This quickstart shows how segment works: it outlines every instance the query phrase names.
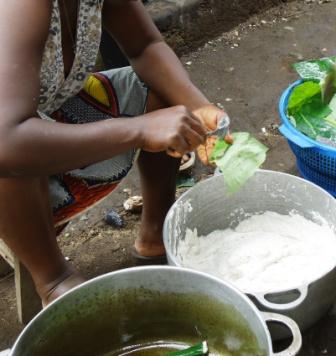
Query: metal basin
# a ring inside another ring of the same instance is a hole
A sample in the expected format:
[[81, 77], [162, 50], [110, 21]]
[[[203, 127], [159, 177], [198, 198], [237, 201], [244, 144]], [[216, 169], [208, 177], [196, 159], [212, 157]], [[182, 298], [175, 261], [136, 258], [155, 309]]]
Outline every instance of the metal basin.
[[[179, 240], [184, 239], [187, 228], [193, 229], [197, 228], [199, 235], [206, 235], [215, 230], [238, 226], [239, 222], [245, 219], [248, 214], [255, 214], [270, 210], [282, 214], [287, 214], [294, 209], [307, 218], [314, 220], [314, 212], [319, 213], [332, 227], [336, 227], [336, 201], [332, 196], [317, 186], [300, 178], [283, 173], [263, 170], [259, 170], [238, 193], [231, 195], [226, 195], [226, 189], [222, 176], [217, 175], [200, 183], [183, 195], [173, 206], [167, 216], [164, 228], [164, 241], [168, 256], [168, 260], [171, 265], [181, 266], [182, 264], [178, 256]], [[336, 269], [333, 268], [316, 280], [311, 280], [308, 285], [299, 286], [294, 290], [283, 290], [280, 285], [278, 290], [271, 290], [264, 294], [253, 294], [249, 291], [245, 291], [261, 310], [281, 313], [290, 317], [297, 322], [301, 330], [305, 330], [313, 324], [329, 310], [336, 298]], [[289, 336], [284, 330], [276, 330], [276, 338], [283, 338]], [[336, 264], [336, 250], [335, 252], [335, 266]]]
[[[19, 337], [10, 353], [11, 356], [70, 355], [137, 355], [135, 351], [139, 346], [148, 348], [155, 342], [163, 347], [167, 345], [171, 346], [172, 340], [177, 348], [197, 341], [208, 340], [210, 350], [220, 350], [226, 343], [237, 349], [235, 354], [240, 354], [239, 348], [245, 346], [244, 355], [258, 356], [269, 355], [288, 356], [297, 354], [301, 345], [301, 337], [297, 324], [283, 316], [260, 312], [248, 298], [233, 287], [220, 280], [205, 274], [187, 269], [159, 266], [134, 268], [111, 273], [94, 279], [66, 294], [50, 305], [33, 319]], [[293, 343], [286, 351], [276, 354], [272, 352], [271, 340], [265, 320], [283, 323], [293, 332]], [[247, 353], [246, 347], [251, 347]]]

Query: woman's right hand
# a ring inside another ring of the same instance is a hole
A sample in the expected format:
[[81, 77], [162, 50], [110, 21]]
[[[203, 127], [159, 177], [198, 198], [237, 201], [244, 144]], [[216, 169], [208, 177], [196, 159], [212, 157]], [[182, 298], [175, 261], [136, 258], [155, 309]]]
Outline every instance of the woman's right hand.
[[176, 158], [181, 157], [186, 153], [195, 150], [197, 147], [205, 142], [206, 134], [206, 129], [199, 120], [188, 111], [186, 107], [180, 105], [164, 109], [155, 111], [141, 117], [141, 149], [150, 152], [160, 152], [165, 151], [171, 156]]

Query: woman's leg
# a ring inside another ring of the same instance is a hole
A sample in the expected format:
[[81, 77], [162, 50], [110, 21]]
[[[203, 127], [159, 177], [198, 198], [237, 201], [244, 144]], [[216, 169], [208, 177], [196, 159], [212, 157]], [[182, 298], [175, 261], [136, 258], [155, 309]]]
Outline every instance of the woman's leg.
[[[135, 248], [140, 255], [147, 256], [157, 256], [165, 254], [162, 238], [162, 229], [165, 217], [169, 209], [175, 200], [176, 184], [176, 179], [180, 163], [180, 159], [175, 159], [169, 156], [165, 153], [152, 153], [141, 151], [138, 161], [141, 181], [141, 185], [144, 205], [143, 207], [140, 236], [135, 240]], [[165, 106], [151, 91], [148, 98], [147, 111], [149, 112], [164, 108]]]
[[64, 292], [64, 289], [68, 290], [75, 285], [79, 284], [83, 280], [77, 277], [73, 270], [68, 264], [61, 252], [57, 244], [49, 199], [48, 178], [21, 178], [19, 179], [0, 179], [0, 236], [13, 251], [30, 272], [33, 278], [38, 292], [41, 297], [44, 304], [46, 304]]

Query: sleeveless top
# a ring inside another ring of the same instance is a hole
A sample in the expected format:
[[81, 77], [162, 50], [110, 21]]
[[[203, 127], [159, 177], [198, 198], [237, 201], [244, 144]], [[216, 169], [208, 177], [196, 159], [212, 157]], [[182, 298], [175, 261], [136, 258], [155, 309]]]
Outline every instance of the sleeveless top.
[[61, 107], [66, 100], [75, 95], [81, 90], [88, 75], [93, 71], [96, 61], [101, 38], [102, 20], [102, 12], [103, 0], [79, 0], [76, 36], [76, 40], [75, 57], [72, 68], [67, 78], [65, 78], [62, 46], [61, 19], [58, 0], [53, 0], [50, 28], [44, 51], [40, 75], [40, 92], [38, 110], [43, 116], [49, 115]]

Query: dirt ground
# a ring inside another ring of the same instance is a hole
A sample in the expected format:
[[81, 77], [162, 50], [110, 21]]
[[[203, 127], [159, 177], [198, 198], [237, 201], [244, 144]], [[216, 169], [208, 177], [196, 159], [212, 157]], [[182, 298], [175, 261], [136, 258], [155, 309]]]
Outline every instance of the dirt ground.
[[[218, 36], [213, 38], [181, 58], [192, 78], [214, 103], [225, 106], [231, 117], [233, 130], [251, 131], [271, 148], [264, 168], [297, 174], [294, 158], [285, 141], [277, 132], [278, 118], [277, 105], [280, 94], [297, 77], [291, 68], [291, 64], [301, 59], [316, 58], [335, 54], [335, 46], [336, 30], [335, 26], [336, 10], [335, 1], [305, 1], [286, 3], [256, 16], [237, 26], [222, 34], [215, 32]], [[131, 189], [131, 195], [140, 194], [137, 171], [133, 170], [129, 176], [111, 196], [100, 205], [76, 221], [70, 224], [59, 240], [64, 253], [81, 272], [88, 278], [121, 268], [133, 266], [134, 262], [130, 254], [130, 249], [138, 233], [140, 216], [123, 213], [122, 204]], [[13, 275], [0, 279], [0, 350], [11, 346], [21, 329], [16, 319], [16, 311]], [[336, 318], [330, 315], [304, 334], [304, 346], [300, 356], [317, 355], [336, 355]], [[122, 213], [127, 225], [121, 230], [115, 230], [106, 225], [103, 219], [105, 215], [112, 207]], [[193, 172], [198, 180], [211, 172], [197, 164]], [[177, 34], [170, 34], [170, 40], [174, 42], [173, 38]], [[190, 44], [190, 48], [196, 47]]]

